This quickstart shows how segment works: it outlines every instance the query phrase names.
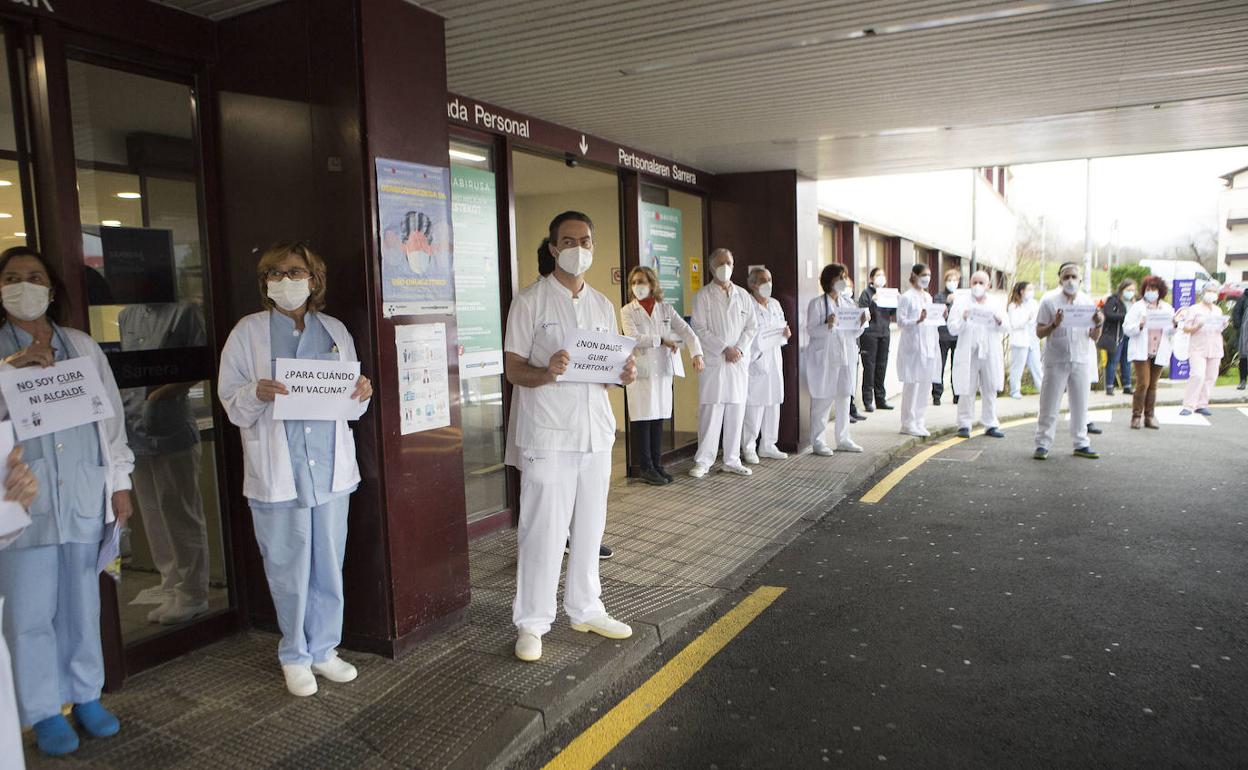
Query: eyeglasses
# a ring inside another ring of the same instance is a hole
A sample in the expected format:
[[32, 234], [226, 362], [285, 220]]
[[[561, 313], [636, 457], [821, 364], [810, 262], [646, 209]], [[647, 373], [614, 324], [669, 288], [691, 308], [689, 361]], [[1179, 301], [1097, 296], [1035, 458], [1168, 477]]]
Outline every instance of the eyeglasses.
[[267, 279], [273, 281], [279, 281], [285, 278], [289, 278], [293, 281], [303, 280], [308, 278], [312, 275], [307, 269], [299, 267], [295, 267], [285, 271], [278, 269], [269, 269], [266, 273]]

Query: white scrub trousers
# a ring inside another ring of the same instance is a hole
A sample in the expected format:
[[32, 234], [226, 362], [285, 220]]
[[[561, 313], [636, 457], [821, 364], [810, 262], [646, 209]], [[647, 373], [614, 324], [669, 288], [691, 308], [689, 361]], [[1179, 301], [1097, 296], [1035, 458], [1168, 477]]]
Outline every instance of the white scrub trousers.
[[974, 420], [975, 395], [978, 390], [981, 402], [981, 423], [986, 428], [1000, 427], [996, 412], [997, 393], [995, 383], [991, 381], [987, 369], [988, 361], [972, 360], [969, 381], [971, 390], [960, 395], [959, 403], [956, 410], [958, 427], [968, 429], [972, 427]]
[[518, 542], [517, 589], [513, 605], [513, 621], [518, 629], [540, 636], [549, 631], [557, 612], [557, 592], [565, 545], [570, 543], [563, 607], [574, 625], [605, 614], [599, 576], [599, 550], [604, 532], [611, 467], [612, 451], [580, 452], [521, 449], [521, 484]]
[[[0, 635], [0, 757], [7, 757], [15, 770], [21, 770], [25, 767], [23, 752], [23, 742], [12, 673], [12, 664], [7, 645], [4, 638]], [[3, 605], [3, 597], [0, 597], [0, 610]]]
[[741, 437], [743, 429], [746, 407], [743, 403], [719, 404], [701, 404], [699, 408], [699, 441], [694, 463], [709, 468], [714, 464], [722, 433], [723, 464], [730, 466], [740, 466]]
[[810, 409], [810, 430], [812, 447], [827, 446], [823, 439], [827, 427], [827, 423], [830, 412], [835, 408], [835, 446], [844, 446], [851, 441], [849, 432], [850, 418], [849, 414], [851, 397], [847, 395], [843, 397], [830, 399], [822, 399], [812, 398]]
[[742, 435], [742, 451], [754, 451], [757, 440], [757, 450], [776, 450], [780, 417], [780, 403], [771, 405], [746, 405], [745, 410]]
[[104, 680], [104, 672], [100, 633], [99, 583], [96, 563], [100, 545], [96, 543], [71, 543], [0, 550], [0, 593], [5, 596], [3, 630], [11, 654], [21, 724], [31, 725], [60, 713], [63, 703], [84, 704], [99, 699]]
[[1012, 397], [1021, 397], [1022, 375], [1025, 368], [1031, 372], [1033, 383], [1038, 390], [1043, 388], [1043, 377], [1040, 364], [1041, 358], [1039, 345], [1030, 347], [1014, 346], [1010, 349], [1009, 384]]
[[161, 588], [175, 594], [180, 604], [190, 606], [201, 604], [208, 599], [209, 562], [206, 524], [198, 484], [201, 447], [197, 445], [188, 449], [156, 456], [136, 456], [132, 479], [153, 561], [162, 577]]
[[309, 665], [327, 661], [341, 641], [344, 605], [342, 572], [348, 524], [349, 495], [344, 495], [320, 506], [252, 511], [252, 519], [282, 637], [278, 647], [279, 662], [284, 665]]
[[925, 431], [925, 414], [928, 402], [927, 397], [930, 391], [930, 386], [922, 383], [904, 383], [900, 413], [901, 431]]
[[1062, 394], [1069, 393], [1070, 432], [1075, 450], [1089, 445], [1087, 429], [1088, 401], [1090, 389], [1090, 374], [1086, 364], [1065, 362], [1058, 364], [1047, 364], [1044, 368], [1044, 386], [1041, 391], [1039, 413], [1036, 432], [1036, 448], [1050, 449], [1055, 437]]

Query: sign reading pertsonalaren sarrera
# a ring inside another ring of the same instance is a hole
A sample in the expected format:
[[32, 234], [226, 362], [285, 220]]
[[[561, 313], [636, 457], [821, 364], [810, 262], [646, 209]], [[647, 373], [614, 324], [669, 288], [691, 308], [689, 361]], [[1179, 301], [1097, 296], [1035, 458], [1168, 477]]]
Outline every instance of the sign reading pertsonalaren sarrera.
[[88, 358], [74, 358], [57, 363], [51, 367], [28, 367], [0, 372], [0, 386], [19, 441], [113, 417], [115, 413], [111, 402], [107, 397], [93, 361]]

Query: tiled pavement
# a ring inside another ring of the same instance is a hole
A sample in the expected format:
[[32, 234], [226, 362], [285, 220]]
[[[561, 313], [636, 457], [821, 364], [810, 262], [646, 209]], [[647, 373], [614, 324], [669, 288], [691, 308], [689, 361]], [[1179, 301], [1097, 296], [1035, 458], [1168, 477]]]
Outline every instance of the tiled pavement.
[[[129, 679], [123, 691], [105, 698], [124, 723], [121, 736], [105, 741], [86, 740], [73, 758], [54, 762], [27, 751], [30, 767], [119, 768], [123, 769], [269, 767], [433, 768], [502, 765], [685, 623], [735, 586], [843, 497], [916, 442], [898, 434], [896, 412], [877, 412], [853, 431], [867, 452], [822, 458], [807, 454], [758, 466], [750, 479], [714, 473], [697, 482], [681, 475], [671, 487], [619, 484], [611, 491], [606, 538], [618, 555], [602, 565], [604, 600], [613, 615], [634, 624], [635, 637], [622, 643], [573, 632], [562, 617], [545, 639], [542, 661], [524, 665], [513, 658], [514, 630], [510, 622], [516, 551], [514, 531], [503, 531], [471, 544], [472, 601], [466, 624], [420, 644], [401, 661], [347, 652], [360, 671], [359, 680], [346, 685], [323, 684], [317, 697], [297, 699], [286, 694], [275, 658], [276, 636], [260, 632], [244, 633]], [[1034, 412], [1035, 397], [999, 401], [1002, 420]], [[929, 428], [950, 431], [954, 408], [948, 404], [929, 410]], [[1233, 388], [1218, 388], [1218, 400], [1243, 400]], [[1126, 403], [1095, 394], [1092, 407]], [[1172, 386], [1161, 399], [1174, 401], [1180, 392]]]

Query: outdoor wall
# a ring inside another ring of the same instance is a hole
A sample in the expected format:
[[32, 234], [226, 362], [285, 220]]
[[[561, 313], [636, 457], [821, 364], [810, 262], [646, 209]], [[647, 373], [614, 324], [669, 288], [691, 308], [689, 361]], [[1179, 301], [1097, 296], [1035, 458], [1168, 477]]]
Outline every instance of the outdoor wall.
[[1228, 226], [1228, 220], [1233, 218], [1239, 220], [1248, 219], [1248, 171], [1236, 174], [1232, 185], [1221, 193], [1219, 200], [1218, 225], [1218, 270], [1226, 273], [1227, 282], [1248, 280], [1248, 260], [1242, 257], [1229, 262], [1226, 255], [1248, 255], [1248, 223]]

